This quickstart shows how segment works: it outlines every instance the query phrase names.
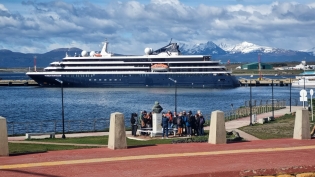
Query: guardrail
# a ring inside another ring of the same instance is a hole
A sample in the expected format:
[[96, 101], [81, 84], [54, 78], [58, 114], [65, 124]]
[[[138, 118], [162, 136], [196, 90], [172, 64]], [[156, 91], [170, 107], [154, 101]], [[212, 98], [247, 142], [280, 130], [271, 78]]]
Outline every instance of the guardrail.
[[[286, 107], [286, 100], [275, 100], [273, 106], [271, 100], [265, 100], [267, 101], [260, 100], [259, 104], [255, 104], [257, 103], [257, 100], [252, 100], [252, 115], [257, 114], [255, 115], [260, 114], [273, 111], [272, 110], [272, 109], [277, 110], [282, 109]], [[246, 107], [244, 107], [229, 111], [225, 111], [224, 113], [225, 119], [226, 121], [233, 120], [240, 118], [246, 117], [250, 115], [250, 112], [249, 101], [246, 101], [245, 103]], [[297, 106], [297, 101], [296, 104]], [[265, 105], [264, 103], [265, 101]]]

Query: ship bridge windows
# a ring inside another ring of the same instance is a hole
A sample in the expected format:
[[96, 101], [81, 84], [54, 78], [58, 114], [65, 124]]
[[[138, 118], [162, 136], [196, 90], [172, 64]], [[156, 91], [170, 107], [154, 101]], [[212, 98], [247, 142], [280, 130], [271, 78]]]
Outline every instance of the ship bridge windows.
[[206, 61], [210, 61], [210, 56], [203, 56], [203, 60]]

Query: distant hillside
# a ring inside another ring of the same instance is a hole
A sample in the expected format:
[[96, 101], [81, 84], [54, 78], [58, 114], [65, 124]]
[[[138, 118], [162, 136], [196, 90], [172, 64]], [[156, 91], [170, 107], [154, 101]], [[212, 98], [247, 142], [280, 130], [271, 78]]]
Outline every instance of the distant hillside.
[[36, 55], [36, 63], [37, 67], [44, 67], [48, 66], [50, 62], [57, 61], [61, 61], [64, 56], [65, 58], [66, 52], [70, 55], [74, 55], [75, 53], [80, 54], [82, 50], [78, 48], [69, 48], [71, 49], [65, 48], [59, 48], [61, 49], [56, 49], [46, 53], [42, 54], [28, 53], [26, 54], [17, 52], [13, 52], [9, 50], [5, 50], [5, 49], [0, 50], [0, 68], [15, 67], [33, 67], [34, 65], [34, 58]]
[[[223, 62], [227, 62], [229, 59], [231, 63], [237, 63], [258, 62], [258, 55], [260, 55], [261, 62], [301, 62], [303, 59], [307, 62], [311, 62], [315, 61], [315, 48], [310, 49], [302, 51], [298, 51], [282, 49], [265, 46], [260, 46], [249, 42], [245, 42], [235, 45], [223, 44], [217, 45], [211, 41], [204, 43], [192, 44], [188, 44], [180, 43], [179, 48], [182, 54], [190, 54], [211, 55], [213, 60], [220, 60]], [[57, 61], [61, 61], [65, 57], [66, 53], [70, 56], [79, 55], [82, 50], [78, 48], [59, 48], [43, 54], [13, 52], [9, 50], [4, 49], [0, 50], [0, 68], [34, 67], [34, 56], [38, 57], [36, 58], [37, 67], [44, 67], [48, 66], [50, 62]], [[124, 55], [122, 54], [114, 54], [117, 55]]]

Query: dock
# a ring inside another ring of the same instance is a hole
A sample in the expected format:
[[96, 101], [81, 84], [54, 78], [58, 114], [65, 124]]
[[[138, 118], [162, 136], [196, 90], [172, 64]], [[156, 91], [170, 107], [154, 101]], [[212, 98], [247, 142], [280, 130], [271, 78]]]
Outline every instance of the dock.
[[0, 86], [38, 86], [39, 84], [33, 80], [0, 80]]
[[292, 82], [297, 80], [298, 79], [293, 79], [287, 78], [285, 79], [261, 79], [263, 80], [255, 79], [239, 79], [241, 87], [242, 86], [271, 86], [273, 82], [273, 86], [290, 86]]

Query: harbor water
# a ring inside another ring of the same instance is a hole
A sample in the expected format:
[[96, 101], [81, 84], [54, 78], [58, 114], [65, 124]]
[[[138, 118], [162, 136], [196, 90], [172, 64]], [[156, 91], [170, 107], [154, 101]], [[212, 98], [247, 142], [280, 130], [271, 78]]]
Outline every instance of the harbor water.
[[[130, 125], [129, 120], [130, 114], [134, 112], [138, 113], [142, 110], [151, 111], [155, 101], [158, 101], [165, 111], [169, 110], [174, 111], [175, 107], [175, 87], [169, 88], [64, 88], [63, 92], [64, 96], [64, 112], [65, 128], [67, 132], [103, 130], [109, 126], [109, 118], [111, 113], [116, 112], [122, 112], [125, 116], [126, 126]], [[62, 123], [62, 105], [61, 88], [57, 87], [53, 88], [48, 88], [33, 86], [20, 86], [14, 87], [5, 86], [0, 88], [0, 115], [6, 118], [8, 122], [8, 134], [22, 134], [26, 132], [40, 132], [55, 131], [60, 132]], [[230, 89], [205, 89], [204, 88], [177, 88], [177, 111], [191, 111], [194, 113], [200, 109], [207, 119], [210, 119], [210, 113], [216, 110], [227, 111], [245, 106], [245, 102], [250, 99], [250, 87], [241, 87]], [[291, 93], [291, 102], [292, 106], [303, 104], [299, 101], [299, 93], [302, 88], [291, 88], [287, 86], [282, 87], [278, 86], [273, 86], [273, 98], [276, 100], [284, 100], [286, 105], [290, 105], [290, 91]], [[262, 100], [265, 101], [272, 99], [272, 86], [261, 87], [252, 87], [252, 100], [258, 103]], [[308, 93], [310, 88], [306, 88]]]

